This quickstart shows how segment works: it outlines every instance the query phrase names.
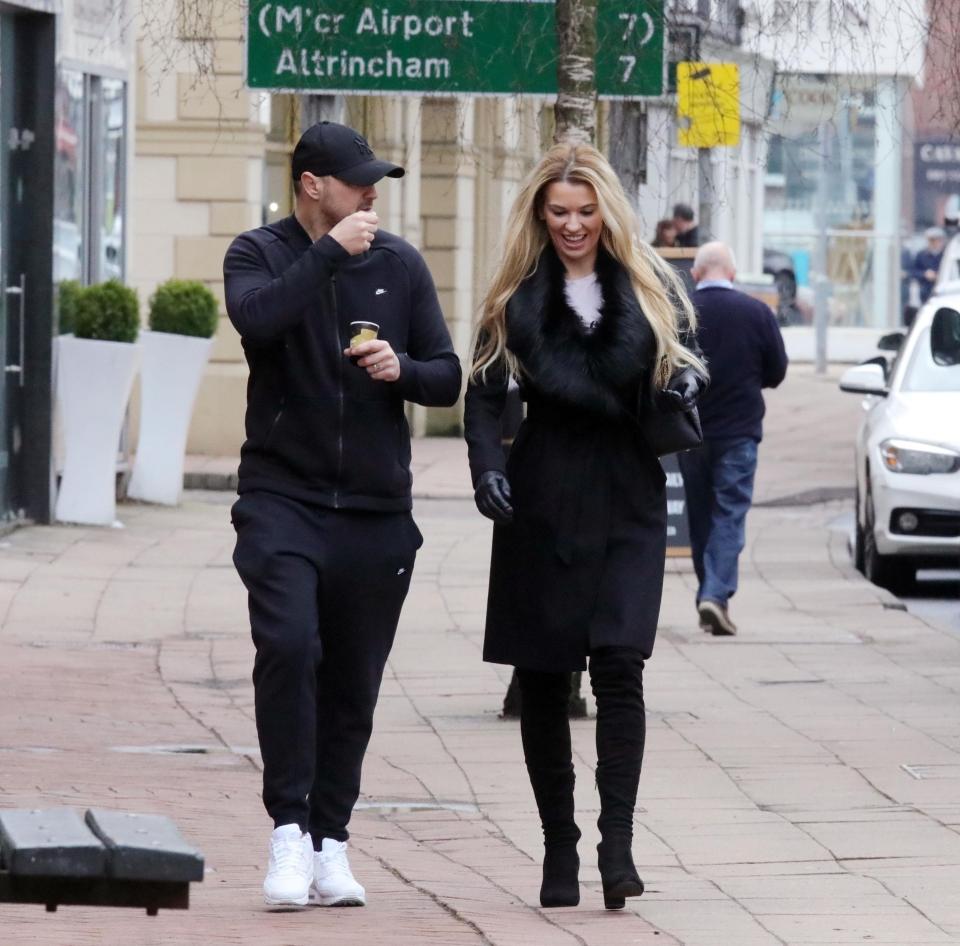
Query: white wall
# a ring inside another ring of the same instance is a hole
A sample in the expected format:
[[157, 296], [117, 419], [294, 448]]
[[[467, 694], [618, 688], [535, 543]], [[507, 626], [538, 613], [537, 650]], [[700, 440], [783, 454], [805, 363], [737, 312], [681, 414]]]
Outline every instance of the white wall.
[[64, 0], [57, 20], [57, 59], [68, 60], [73, 64], [93, 67], [126, 73], [132, 69], [134, 58], [133, 0]]
[[746, 14], [743, 46], [775, 61], [780, 71], [800, 73], [825, 73], [846, 75], [917, 76], [922, 72], [927, 24], [924, 0], [747, 0], [743, 4]]

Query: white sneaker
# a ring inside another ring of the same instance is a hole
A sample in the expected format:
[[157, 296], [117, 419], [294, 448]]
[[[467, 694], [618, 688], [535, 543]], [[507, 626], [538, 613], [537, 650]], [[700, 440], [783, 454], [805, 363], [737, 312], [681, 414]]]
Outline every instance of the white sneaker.
[[328, 907], [335, 906], [365, 906], [365, 889], [353, 877], [347, 857], [347, 843], [324, 837], [322, 841], [322, 850], [315, 853], [313, 867], [313, 880], [310, 891], [310, 902], [316, 905]]
[[313, 845], [309, 833], [301, 833], [298, 824], [288, 824], [276, 828], [271, 834], [268, 871], [263, 886], [264, 899], [267, 904], [274, 906], [302, 906], [307, 904], [313, 875]]

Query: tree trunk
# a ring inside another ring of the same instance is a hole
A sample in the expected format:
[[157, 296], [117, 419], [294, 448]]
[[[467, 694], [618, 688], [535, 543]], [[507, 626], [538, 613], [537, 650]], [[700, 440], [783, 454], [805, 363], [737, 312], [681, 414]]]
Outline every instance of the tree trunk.
[[555, 128], [554, 141], [559, 142], [566, 141], [593, 144], [596, 133], [596, 108], [597, 96], [595, 70], [595, 60], [597, 48], [596, 23], [597, 0], [556, 0], [555, 12], [558, 44], [557, 76], [558, 82], [558, 95], [555, 107]]
[[620, 179], [629, 200], [636, 212], [638, 204], [639, 187], [646, 182], [647, 138], [646, 111], [642, 102], [630, 100], [616, 100], [611, 103], [609, 115], [609, 154], [610, 162]]

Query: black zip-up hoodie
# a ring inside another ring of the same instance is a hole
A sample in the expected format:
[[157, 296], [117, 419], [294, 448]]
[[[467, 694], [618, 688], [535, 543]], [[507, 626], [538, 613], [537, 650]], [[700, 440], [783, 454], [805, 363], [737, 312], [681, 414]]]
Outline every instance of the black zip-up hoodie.
[[[224, 271], [227, 311], [241, 338], [250, 372], [247, 392], [246, 433], [239, 470], [239, 492], [266, 490], [325, 507], [361, 510], [400, 511], [411, 509], [410, 436], [404, 413], [404, 400], [428, 406], [452, 406], [460, 394], [461, 372], [427, 266], [417, 250], [400, 238], [379, 229], [369, 251], [352, 257], [329, 234], [314, 243], [293, 215], [282, 220], [238, 236], [225, 256]], [[400, 378], [395, 382], [375, 381], [342, 354], [349, 343], [349, 322], [359, 320], [375, 322], [400, 359]]]

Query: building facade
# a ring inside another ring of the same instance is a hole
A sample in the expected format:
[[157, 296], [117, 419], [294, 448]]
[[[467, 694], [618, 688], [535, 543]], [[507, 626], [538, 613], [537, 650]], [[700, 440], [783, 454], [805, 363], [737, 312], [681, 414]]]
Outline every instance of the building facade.
[[[820, 276], [829, 281], [829, 316], [832, 326], [884, 327], [899, 324], [901, 313], [901, 248], [904, 235], [912, 230], [912, 221], [907, 219], [904, 181], [909, 167], [906, 156], [912, 149], [913, 123], [910, 90], [922, 76], [927, 22], [923, 3], [877, 0], [804, 0], [785, 4], [776, 0], [755, 0], [745, 5], [745, 45], [777, 64], [777, 78], [772, 98], [763, 231], [768, 245], [792, 254], [801, 292]], [[827, 242], [825, 273], [812, 273], [821, 243]], [[797, 319], [810, 320], [809, 306]]]
[[[189, 21], [178, 20], [178, 4], [157, 3], [139, 24], [138, 57], [141, 73], [136, 105], [135, 194], [132, 203], [133, 252], [129, 279], [145, 302], [159, 283], [172, 276], [202, 280], [223, 300], [222, 259], [234, 235], [292, 212], [289, 158], [302, 127], [318, 115], [313, 101], [302, 96], [257, 93], [246, 90], [243, 78], [243, 5], [229, 0], [196, 6], [208, 13]], [[348, 122], [366, 135], [379, 154], [406, 166], [406, 177], [381, 183], [376, 207], [383, 227], [404, 236], [422, 250], [431, 269], [457, 350], [466, 359], [483, 286], [498, 252], [502, 225], [519, 182], [550, 135], [544, 119], [551, 106], [538, 99], [464, 99], [405, 97], [352, 97], [323, 102], [323, 114]], [[247, 371], [238, 336], [224, 314], [193, 417], [187, 450], [210, 455], [236, 455], [242, 442]], [[410, 418], [417, 433], [449, 433], [459, 428], [459, 410], [413, 410]]]
[[127, 266], [125, 229], [129, 135], [129, 92], [133, 63], [129, 4], [124, 0], [21, 0], [0, 3], [0, 174], [0, 355], [4, 371], [0, 385], [0, 519], [49, 521], [55, 485], [53, 455], [53, 391], [56, 282], [72, 277], [84, 282], [124, 275]]
[[928, 0], [929, 28], [926, 44], [923, 82], [913, 88], [911, 98], [914, 132], [913, 147], [905, 156], [905, 161], [912, 161], [912, 173], [905, 174], [905, 186], [913, 185], [912, 192], [908, 189], [905, 201], [907, 219], [912, 220], [915, 233], [919, 234], [928, 226], [944, 226], [960, 219], [960, 64], [960, 15], [956, 5], [947, 0]]
[[[670, 0], [668, 7], [668, 95], [647, 103], [648, 144], [647, 179], [640, 189], [638, 211], [651, 239], [657, 219], [669, 217], [674, 203], [683, 202], [697, 210], [703, 198], [712, 205], [711, 236], [732, 246], [741, 273], [748, 276], [760, 275], [763, 265], [762, 227], [767, 140], [766, 123], [773, 77], [773, 62], [743, 49], [739, 0]], [[737, 63], [740, 70], [740, 141], [738, 146], [711, 148], [709, 190], [700, 193], [704, 182], [699, 173], [697, 149], [679, 147], [676, 111], [674, 63], [682, 60]]]
[[[343, 98], [253, 93], [244, 86], [244, 5], [235, 0], [217, 0], [191, 5], [194, 15], [185, 20], [174, 0], [158, 0], [139, 21], [138, 58], [141, 74], [137, 97], [131, 280], [145, 301], [158, 283], [171, 276], [201, 279], [222, 298], [222, 256], [238, 232], [289, 213], [293, 207], [288, 158], [302, 128], [320, 115], [345, 121], [364, 132], [378, 153], [407, 167], [406, 177], [380, 184], [377, 208], [383, 225], [420, 247], [431, 269], [458, 353], [467, 361], [482, 294], [499, 254], [505, 218], [524, 174], [552, 139], [552, 100], [535, 96], [458, 98], [352, 96]], [[761, 265], [760, 221], [764, 156], [763, 118], [770, 85], [769, 66], [738, 53], [739, 30], [728, 0], [711, 0], [723, 7], [719, 21], [712, 10], [683, 11], [681, 37], [696, 31], [695, 45], [675, 47], [676, 56], [696, 55], [740, 62], [743, 70], [743, 134], [740, 146], [714, 152], [714, 235], [733, 243], [744, 271], [759, 272]], [[246, 370], [238, 338], [224, 315], [196, 408], [187, 449], [198, 454], [235, 455], [242, 441]], [[675, 96], [665, 95], [647, 105], [647, 178], [637, 197], [643, 231], [651, 236], [656, 222], [679, 199], [697, 204], [696, 151], [676, 148]], [[450, 433], [459, 430], [460, 410], [413, 409], [410, 417], [416, 433]], [[605, 147], [607, 105], [599, 115], [600, 145]]]

